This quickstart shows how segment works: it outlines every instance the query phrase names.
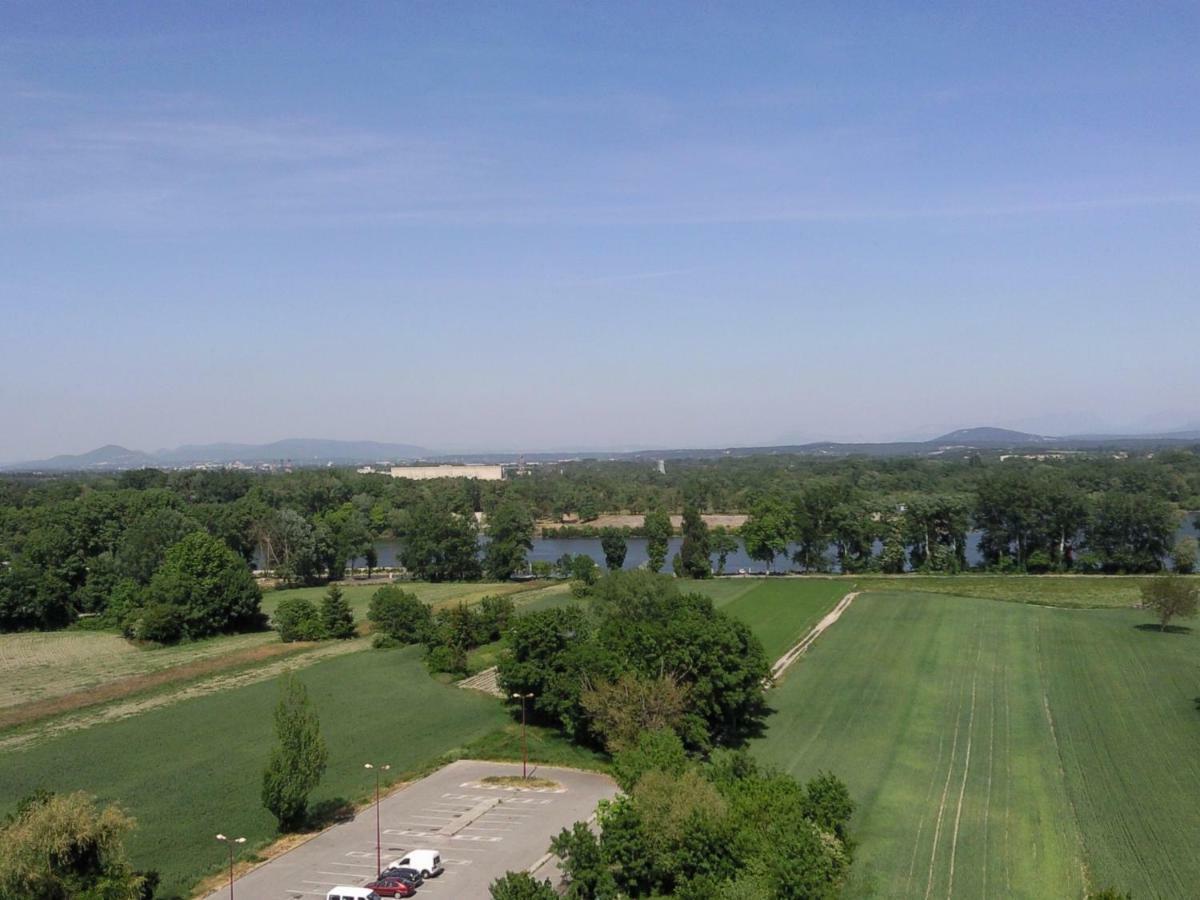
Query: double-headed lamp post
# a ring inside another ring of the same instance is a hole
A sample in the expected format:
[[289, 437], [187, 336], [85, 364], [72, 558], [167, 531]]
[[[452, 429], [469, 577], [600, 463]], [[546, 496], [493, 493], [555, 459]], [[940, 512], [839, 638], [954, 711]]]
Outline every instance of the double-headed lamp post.
[[380, 799], [380, 784], [381, 772], [390, 770], [390, 765], [375, 765], [371, 763], [365, 763], [364, 768], [374, 770], [376, 778], [375, 798], [377, 850], [377, 872], [382, 871], [381, 860], [381, 842], [380, 819], [379, 803]]
[[534, 697], [534, 693], [512, 693], [512, 698], [521, 700], [522, 718], [522, 740], [523, 762], [523, 779], [528, 779], [527, 766], [527, 752], [526, 729], [527, 716], [526, 715], [526, 701]]
[[231, 900], [233, 900], [234, 894], [234, 869], [233, 871], [235, 845], [239, 845], [246, 842], [246, 838], [240, 837], [234, 839], [221, 834], [217, 834], [216, 839], [227, 844], [229, 854], [230, 896]]

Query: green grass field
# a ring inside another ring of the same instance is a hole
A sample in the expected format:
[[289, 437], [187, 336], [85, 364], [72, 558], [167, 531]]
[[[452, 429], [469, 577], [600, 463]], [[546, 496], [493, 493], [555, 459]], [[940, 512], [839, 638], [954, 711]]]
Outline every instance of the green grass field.
[[1081, 897], [1086, 885], [1117, 885], [1137, 897], [1189, 897], [1200, 880], [1200, 860], [1191, 844], [1200, 818], [1193, 801], [1200, 793], [1200, 716], [1190, 699], [1200, 691], [1200, 636], [1138, 630], [1148, 617], [1133, 610], [1070, 610], [922, 593], [864, 593], [774, 690], [767, 735], [753, 747], [757, 756], [802, 778], [830, 769], [846, 780], [858, 805], [854, 826], [860, 845], [848, 892], [849, 897]]
[[1072, 608], [1101, 608], [1134, 607], [1140, 600], [1141, 587], [1154, 576], [979, 575], [965, 574], [944, 576], [909, 575], [890, 577], [857, 576], [857, 580], [863, 589], [931, 592], [1031, 604]]
[[837, 602], [849, 589], [845, 582], [820, 579], [763, 579], [752, 582], [752, 587], [729, 600], [721, 607], [722, 611], [746, 623], [763, 644], [769, 660], [773, 662], [808, 632]]
[[[0, 814], [10, 811], [20, 797], [39, 786], [57, 791], [83, 789], [123, 804], [139, 821], [128, 845], [136, 864], [158, 868], [164, 877], [164, 896], [184, 892], [201, 876], [219, 865], [223, 854], [211, 835], [220, 832], [246, 835], [252, 848], [274, 837], [274, 821], [260, 802], [261, 775], [273, 738], [272, 712], [279, 692], [274, 680], [188, 701], [4, 754], [0, 788]], [[371, 788], [361, 766], [368, 761], [391, 763], [396, 776], [506, 726], [511, 721], [494, 698], [433, 682], [425, 671], [417, 647], [403, 650], [360, 652], [313, 665], [299, 673], [318, 709], [330, 756], [328, 772], [313, 798], [314, 802], [365, 797]]]

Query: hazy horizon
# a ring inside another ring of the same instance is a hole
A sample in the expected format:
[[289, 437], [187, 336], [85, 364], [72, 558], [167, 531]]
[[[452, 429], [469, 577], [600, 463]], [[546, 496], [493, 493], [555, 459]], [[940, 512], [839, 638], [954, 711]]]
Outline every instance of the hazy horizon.
[[826, 440], [887, 441], [989, 424], [1046, 434], [1186, 428], [1200, 422], [1200, 368], [1195, 349], [1200, 223], [1200, 6], [1168, 2], [1143, 10], [1114, 2], [980, 6], [715, 4], [446, 4], [431, 5], [11, 4], [0, 8], [0, 304], [6, 341], [0, 368], [0, 462], [19, 462], [115, 444], [146, 451], [212, 442], [262, 443], [305, 435], [399, 442], [452, 451], [753, 446]]

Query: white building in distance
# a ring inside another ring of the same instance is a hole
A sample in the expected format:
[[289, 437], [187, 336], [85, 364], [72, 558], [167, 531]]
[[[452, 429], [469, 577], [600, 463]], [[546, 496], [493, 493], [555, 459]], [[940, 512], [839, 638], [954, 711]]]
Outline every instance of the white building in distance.
[[392, 478], [405, 478], [413, 480], [425, 480], [443, 478], [467, 478], [492, 481], [504, 479], [504, 474], [502, 465], [433, 465], [431, 466], [393, 466], [390, 471]]

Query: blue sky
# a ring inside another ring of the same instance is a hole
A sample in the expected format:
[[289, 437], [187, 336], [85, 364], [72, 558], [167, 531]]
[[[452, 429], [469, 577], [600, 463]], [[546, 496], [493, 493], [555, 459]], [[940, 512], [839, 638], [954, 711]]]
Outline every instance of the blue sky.
[[405, 441], [445, 449], [738, 445], [821, 438], [889, 439], [984, 423], [1053, 431], [1189, 425], [1200, 420], [1200, 296], [1200, 8], [1195, 4], [318, 3], [14, 3], [0, 8], [0, 461], [85, 450], [108, 441], [147, 450], [190, 442], [321, 436]]

